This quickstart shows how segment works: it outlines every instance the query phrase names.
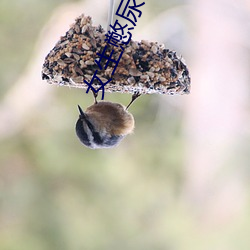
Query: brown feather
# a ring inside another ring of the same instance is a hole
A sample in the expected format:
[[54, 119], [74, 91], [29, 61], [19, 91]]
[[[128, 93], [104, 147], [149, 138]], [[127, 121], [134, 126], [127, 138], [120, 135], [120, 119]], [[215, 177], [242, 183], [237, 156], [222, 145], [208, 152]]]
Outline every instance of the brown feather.
[[126, 135], [132, 133], [134, 128], [134, 119], [132, 115], [127, 111], [123, 105], [117, 103], [107, 102], [106, 102], [102, 101], [104, 102], [99, 102], [87, 108], [85, 113], [89, 118], [98, 131], [106, 131], [112, 135]]

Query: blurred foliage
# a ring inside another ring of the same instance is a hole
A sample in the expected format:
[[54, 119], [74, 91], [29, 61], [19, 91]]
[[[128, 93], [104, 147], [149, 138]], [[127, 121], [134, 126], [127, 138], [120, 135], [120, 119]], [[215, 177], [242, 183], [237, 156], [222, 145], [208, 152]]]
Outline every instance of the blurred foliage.
[[71, 2], [68, 0], [45, 0], [41, 1], [37, 0], [20, 0], [18, 1], [14, 0], [10, 1], [6, 0], [1, 0], [0, 5], [0, 45], [0, 56], [1, 54], [0, 69], [0, 97], [2, 97], [5, 91], [17, 78], [25, 68], [31, 54], [34, 49], [34, 46], [38, 35], [42, 27], [53, 11], [55, 7], [65, 2]]

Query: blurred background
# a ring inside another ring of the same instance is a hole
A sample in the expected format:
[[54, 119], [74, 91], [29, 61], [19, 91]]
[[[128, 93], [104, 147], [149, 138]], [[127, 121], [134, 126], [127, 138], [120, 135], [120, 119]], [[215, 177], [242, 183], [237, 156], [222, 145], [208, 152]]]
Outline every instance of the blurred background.
[[[171, 96], [149, 95], [140, 97], [130, 109], [136, 120], [135, 134], [128, 136], [117, 148], [101, 150], [91, 150], [82, 146], [75, 135], [74, 126], [78, 117], [77, 104], [85, 108], [93, 103], [92, 94], [87, 95], [83, 90], [49, 85], [41, 80], [41, 70], [44, 58], [78, 15], [82, 13], [92, 16], [94, 23], [107, 27], [108, 0], [87, 0], [83, 1], [57, 0], [1, 0], [0, 5], [0, 218], [0, 250], [108, 250], [112, 249], [127, 250], [218, 250], [250, 250], [250, 87], [250, 0], [171, 0], [145, 1], [138, 24], [133, 32], [133, 39], [156, 41], [183, 56], [189, 68], [192, 80], [191, 94], [186, 96]], [[132, 96], [125, 94], [106, 94], [106, 100], [127, 104]]]

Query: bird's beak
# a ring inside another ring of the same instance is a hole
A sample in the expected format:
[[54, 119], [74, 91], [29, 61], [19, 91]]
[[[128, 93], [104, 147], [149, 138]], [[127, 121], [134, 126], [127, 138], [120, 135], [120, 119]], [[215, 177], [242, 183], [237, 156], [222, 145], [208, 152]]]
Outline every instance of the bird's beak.
[[85, 114], [79, 105], [78, 104], [78, 109], [80, 114], [80, 118], [86, 118]]

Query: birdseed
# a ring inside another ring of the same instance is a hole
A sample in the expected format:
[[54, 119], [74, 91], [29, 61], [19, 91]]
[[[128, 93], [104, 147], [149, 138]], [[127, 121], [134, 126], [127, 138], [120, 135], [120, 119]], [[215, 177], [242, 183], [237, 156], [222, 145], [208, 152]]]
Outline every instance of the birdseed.
[[[142, 94], [150, 94], [154, 93], [165, 94], [188, 94], [190, 91], [190, 78], [188, 69], [182, 57], [178, 56], [176, 52], [164, 48], [164, 45], [160, 45], [156, 42], [151, 42], [143, 40], [139, 42], [131, 40], [128, 45], [124, 48], [124, 52], [113, 75], [114, 63], [110, 62], [106, 69], [100, 70], [99, 66], [95, 63], [95, 59], [99, 59], [97, 53], [102, 53], [102, 51], [107, 44], [105, 37], [106, 32], [100, 25], [96, 27], [92, 25], [92, 20], [90, 16], [80, 15], [75, 22], [67, 32], [65, 36], [62, 36], [55, 46], [46, 57], [42, 70], [42, 79], [52, 84], [63, 86], [68, 86], [87, 89], [88, 85], [83, 80], [89, 81], [97, 69], [99, 78], [105, 82], [112, 77], [112, 81], [105, 85], [105, 91], [110, 92], [131, 93], [138, 92]], [[121, 47], [108, 46], [107, 51], [108, 55], [114, 49], [113, 57], [117, 60], [121, 52]], [[102, 87], [100, 82], [95, 79], [92, 86], [96, 88]]]

